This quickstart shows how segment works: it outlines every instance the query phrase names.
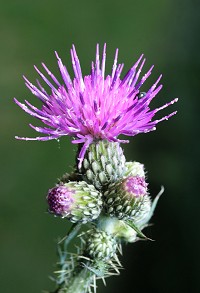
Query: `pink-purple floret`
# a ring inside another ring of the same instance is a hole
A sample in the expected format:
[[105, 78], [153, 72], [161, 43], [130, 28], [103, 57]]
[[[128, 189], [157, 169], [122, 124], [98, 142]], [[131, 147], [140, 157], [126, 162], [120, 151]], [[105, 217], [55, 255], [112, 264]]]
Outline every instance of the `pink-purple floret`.
[[137, 198], [138, 197], [144, 196], [147, 195], [147, 184], [144, 177], [135, 176], [131, 176], [124, 180], [123, 186], [124, 184], [124, 189], [131, 195]]
[[67, 216], [70, 212], [73, 202], [74, 204], [75, 199], [73, 198], [73, 194], [76, 192], [67, 188], [63, 185], [60, 185], [49, 190], [47, 197], [47, 199], [49, 207], [49, 212], [56, 214], [54, 215], [63, 216]]
[[26, 140], [40, 140], [42, 141], [60, 138], [62, 136], [68, 135], [73, 137], [72, 144], [83, 144], [79, 156], [79, 167], [80, 167], [87, 149], [92, 142], [99, 139], [105, 139], [109, 141], [124, 142], [129, 142], [126, 140], [119, 140], [117, 137], [121, 134], [131, 136], [155, 130], [156, 125], [161, 121], [166, 120], [175, 114], [176, 111], [158, 120], [151, 121], [157, 112], [176, 102], [179, 99], [175, 99], [161, 107], [150, 111], [149, 104], [162, 88], [160, 84], [161, 75], [141, 99], [139, 96], [140, 88], [151, 74], [153, 65], [148, 71], [140, 80], [139, 77], [145, 61], [142, 55], [126, 74], [123, 78], [120, 78], [123, 67], [123, 64], [117, 64], [118, 54], [118, 48], [116, 51], [111, 75], [105, 76], [106, 50], [106, 43], [103, 49], [103, 53], [101, 63], [99, 56], [99, 45], [97, 45], [96, 52], [96, 59], [95, 63], [92, 62], [90, 75], [83, 77], [78, 57], [74, 45], [71, 50], [71, 57], [75, 77], [72, 81], [67, 70], [56, 52], [56, 55], [63, 82], [62, 85], [43, 63], [41, 64], [49, 76], [49, 80], [35, 67], [36, 70], [45, 83], [49, 86], [51, 93], [47, 93], [37, 80], [37, 87], [24, 77], [26, 85], [35, 96], [40, 99], [43, 105], [40, 110], [25, 100], [26, 105], [21, 103], [15, 98], [15, 102], [26, 112], [42, 121], [47, 127], [39, 127], [29, 124], [32, 128], [46, 136], [33, 138], [17, 137], [15, 138]]

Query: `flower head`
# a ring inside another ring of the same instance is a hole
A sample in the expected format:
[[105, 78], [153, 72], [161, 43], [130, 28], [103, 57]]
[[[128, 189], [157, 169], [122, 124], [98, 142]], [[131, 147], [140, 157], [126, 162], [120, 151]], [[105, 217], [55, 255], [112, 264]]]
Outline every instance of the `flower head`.
[[72, 63], [75, 77], [72, 81], [66, 68], [63, 64], [57, 53], [56, 54], [61, 75], [63, 81], [61, 84], [57, 79], [43, 63], [41, 63], [49, 77], [49, 79], [35, 67], [37, 72], [50, 89], [50, 93], [46, 92], [39, 82], [37, 87], [24, 77], [26, 85], [35, 96], [41, 100], [42, 104], [41, 110], [26, 101], [24, 105], [15, 98], [15, 102], [26, 112], [42, 121], [48, 127], [39, 127], [30, 125], [32, 128], [46, 136], [33, 138], [15, 137], [19, 139], [30, 140], [39, 140], [43, 141], [52, 139], [56, 139], [66, 135], [72, 136], [74, 139], [71, 143], [83, 145], [79, 154], [79, 167], [81, 166], [85, 152], [90, 144], [96, 140], [103, 140], [125, 142], [118, 139], [119, 134], [131, 136], [155, 130], [156, 125], [161, 121], [166, 120], [177, 112], [174, 112], [158, 120], [151, 121], [157, 112], [167, 107], [177, 101], [177, 98], [161, 107], [150, 111], [149, 105], [152, 100], [158, 93], [162, 87], [159, 83], [161, 75], [146, 93], [140, 93], [140, 88], [151, 74], [153, 66], [140, 79], [140, 74], [145, 62], [142, 54], [138, 60], [128, 71], [123, 78], [121, 75], [124, 64], [117, 64], [118, 54], [118, 48], [116, 51], [113, 65], [111, 75], [105, 76], [106, 45], [104, 45], [102, 58], [101, 62], [99, 56], [99, 45], [97, 45], [96, 54], [96, 61], [92, 62], [90, 75], [82, 76], [81, 66], [74, 46], [72, 47], [71, 52]]
[[129, 176], [115, 183], [110, 185], [108, 189], [104, 192], [106, 213], [112, 217], [116, 217], [120, 219], [136, 219], [143, 209], [146, 201], [149, 201], [147, 186], [147, 184], [144, 177], [136, 176]]
[[49, 212], [57, 216], [66, 217], [72, 222], [76, 223], [77, 222], [88, 223], [86, 222], [92, 221], [98, 217], [100, 213], [102, 208], [102, 204], [101, 193], [96, 190], [92, 185], [90, 185], [83, 181], [75, 182], [72, 181], [67, 183], [55, 186], [54, 188], [50, 189], [47, 196], [47, 200], [49, 207]]
[[72, 205], [74, 202], [75, 201], [73, 195], [75, 192], [74, 190], [70, 189], [63, 185], [60, 185], [49, 190], [48, 194], [47, 199], [49, 206], [49, 210], [50, 212], [55, 214], [55, 215], [64, 217], [69, 214], [72, 208]]

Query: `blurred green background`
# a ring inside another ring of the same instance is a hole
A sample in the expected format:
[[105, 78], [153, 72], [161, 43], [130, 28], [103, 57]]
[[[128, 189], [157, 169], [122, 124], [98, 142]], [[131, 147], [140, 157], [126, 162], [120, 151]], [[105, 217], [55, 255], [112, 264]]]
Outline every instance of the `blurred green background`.
[[66, 221], [53, 217], [46, 212], [47, 207], [45, 199], [47, 190], [55, 184], [57, 178], [70, 169], [74, 162], [75, 149], [67, 138], [61, 139], [60, 143], [55, 141], [45, 142], [26, 142], [14, 140], [15, 135], [31, 137], [38, 135], [28, 127], [28, 122], [37, 125], [37, 121], [25, 113], [13, 103], [13, 96], [22, 101], [26, 98], [36, 105], [40, 105], [26, 88], [22, 78], [24, 73], [33, 83], [37, 75], [33, 68], [34, 63], [40, 67], [40, 62], [44, 61], [52, 71], [58, 73], [54, 51], [57, 50], [71, 72], [69, 51], [73, 42], [76, 46], [84, 74], [88, 73], [91, 60], [94, 60], [96, 43], [107, 43], [107, 74], [111, 68], [115, 48], [119, 47], [119, 61], [125, 63], [125, 72], [136, 60], [143, 52], [147, 58], [146, 70], [154, 63], [155, 68], [149, 82], [152, 83], [161, 72], [164, 76], [162, 81], [165, 86], [153, 103], [154, 108], [176, 97], [180, 98], [179, 103], [164, 111], [163, 115], [178, 109], [178, 114], [167, 122], [160, 123], [156, 132], [131, 138], [130, 144], [123, 146], [128, 160], [136, 160], [144, 163], [148, 172], [149, 189], [153, 197], [159, 191], [161, 184], [165, 185], [165, 192], [159, 204], [152, 222], [156, 224], [147, 230], [146, 234], [156, 240], [155, 242], [139, 242], [125, 246], [122, 261], [125, 267], [120, 276], [109, 279], [106, 289], [99, 283], [99, 293], [117, 293], [125, 290], [125, 286], [129, 286], [129, 292], [139, 293], [144, 292], [162, 293], [183, 292], [200, 292], [199, 280], [200, 246], [199, 225], [200, 203], [197, 178], [199, 163], [199, 95], [200, 61], [199, 47], [200, 9], [199, 1], [179, 0], [150, 1], [110, 0], [93, 1], [89, 0], [76, 1], [60, 0], [54, 1], [46, 0], [22, 1], [0, 0], [0, 128], [0, 151], [1, 161], [0, 180], [1, 184], [0, 211], [1, 234], [0, 239], [0, 261], [1, 271], [0, 292], [34, 293], [53, 288], [53, 284], [47, 277], [52, 274], [56, 260], [56, 239], [65, 235], [68, 228]]

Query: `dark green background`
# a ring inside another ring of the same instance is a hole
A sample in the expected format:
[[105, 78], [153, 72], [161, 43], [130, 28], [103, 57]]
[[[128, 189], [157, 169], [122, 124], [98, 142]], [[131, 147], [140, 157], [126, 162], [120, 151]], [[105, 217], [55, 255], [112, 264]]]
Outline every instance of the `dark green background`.
[[0, 241], [0, 263], [1, 269], [0, 292], [34, 293], [54, 287], [48, 277], [53, 272], [56, 259], [56, 239], [64, 236], [68, 228], [66, 221], [55, 218], [46, 213], [47, 208], [45, 198], [48, 188], [52, 187], [58, 178], [74, 164], [75, 150], [69, 139], [63, 138], [60, 143], [55, 141], [45, 142], [26, 142], [14, 140], [15, 135], [31, 137], [37, 134], [27, 126], [29, 122], [36, 125], [37, 121], [25, 113], [12, 102], [15, 95], [21, 102], [26, 98], [37, 105], [40, 105], [23, 84], [23, 73], [33, 82], [37, 76], [33, 68], [33, 64], [39, 65], [43, 60], [54, 72], [58, 73], [54, 52], [56, 49], [66, 64], [70, 67], [69, 51], [72, 43], [76, 45], [84, 73], [88, 73], [90, 62], [94, 59], [96, 43], [107, 43], [107, 73], [111, 69], [115, 47], [119, 47], [119, 60], [125, 63], [125, 72], [141, 53], [145, 53], [147, 60], [146, 71], [152, 63], [156, 66], [148, 84], [153, 82], [160, 73], [164, 74], [163, 81], [164, 87], [151, 106], [156, 107], [179, 96], [179, 103], [163, 111], [163, 115], [178, 109], [178, 115], [159, 125], [157, 131], [132, 138], [129, 145], [124, 146], [128, 160], [137, 160], [145, 164], [148, 174], [149, 188], [153, 197], [159, 190], [161, 185], [165, 185], [165, 193], [160, 201], [153, 220], [155, 225], [147, 230], [146, 234], [156, 240], [155, 242], [139, 242], [125, 247], [122, 262], [125, 268], [119, 277], [109, 278], [107, 288], [100, 285], [98, 293], [125, 292], [125, 286], [129, 286], [128, 291], [136, 293], [147, 292], [159, 293], [200, 292], [199, 279], [200, 247], [199, 224], [199, 209], [200, 203], [198, 187], [199, 149], [199, 85], [200, 75], [199, 32], [200, 24], [199, 19], [200, 9], [198, 1], [184, 0], [143, 1], [95, 0], [70, 1], [64, 0], [4, 1], [0, 0], [0, 7], [0, 160], [1, 164], [0, 179], [1, 200], [0, 207], [1, 232]]

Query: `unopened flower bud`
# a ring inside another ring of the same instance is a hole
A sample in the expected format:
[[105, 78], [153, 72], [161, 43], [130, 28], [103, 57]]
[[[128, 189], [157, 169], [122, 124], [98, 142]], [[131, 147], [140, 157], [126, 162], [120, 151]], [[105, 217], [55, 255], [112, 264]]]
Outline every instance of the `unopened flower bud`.
[[68, 218], [70, 221], [75, 223], [78, 222], [86, 223], [95, 219], [99, 216], [102, 206], [101, 193], [94, 188], [94, 186], [90, 185], [83, 181], [77, 182], [69, 182], [61, 185], [57, 185], [57, 186], [49, 190], [47, 197], [47, 199], [49, 206], [49, 212], [59, 216]]
[[86, 252], [85, 250], [86, 255], [90, 257], [91, 259], [100, 260], [108, 260], [112, 258], [115, 255], [117, 247], [117, 243], [115, 238], [111, 235], [103, 231], [97, 229], [93, 229], [87, 233]]
[[123, 151], [118, 142], [111, 142], [104, 140], [100, 140], [91, 144], [86, 152], [80, 171], [86, 181], [93, 184], [97, 189], [100, 189], [107, 184], [112, 183], [116, 181], [120, 178], [123, 177], [126, 170], [125, 162], [125, 158], [123, 154]]
[[112, 185], [110, 185], [108, 190], [103, 194], [106, 198], [105, 201], [106, 205], [105, 206], [106, 212], [112, 216], [116, 217], [119, 219], [136, 219], [140, 214], [143, 210], [146, 201], [148, 201], [147, 184], [144, 177], [134, 176], [130, 176]]
[[132, 176], [136, 176], [145, 177], [144, 165], [138, 162], [134, 161], [135, 162], [127, 162], [125, 163], [126, 169], [125, 175], [124, 175], [125, 177]]

